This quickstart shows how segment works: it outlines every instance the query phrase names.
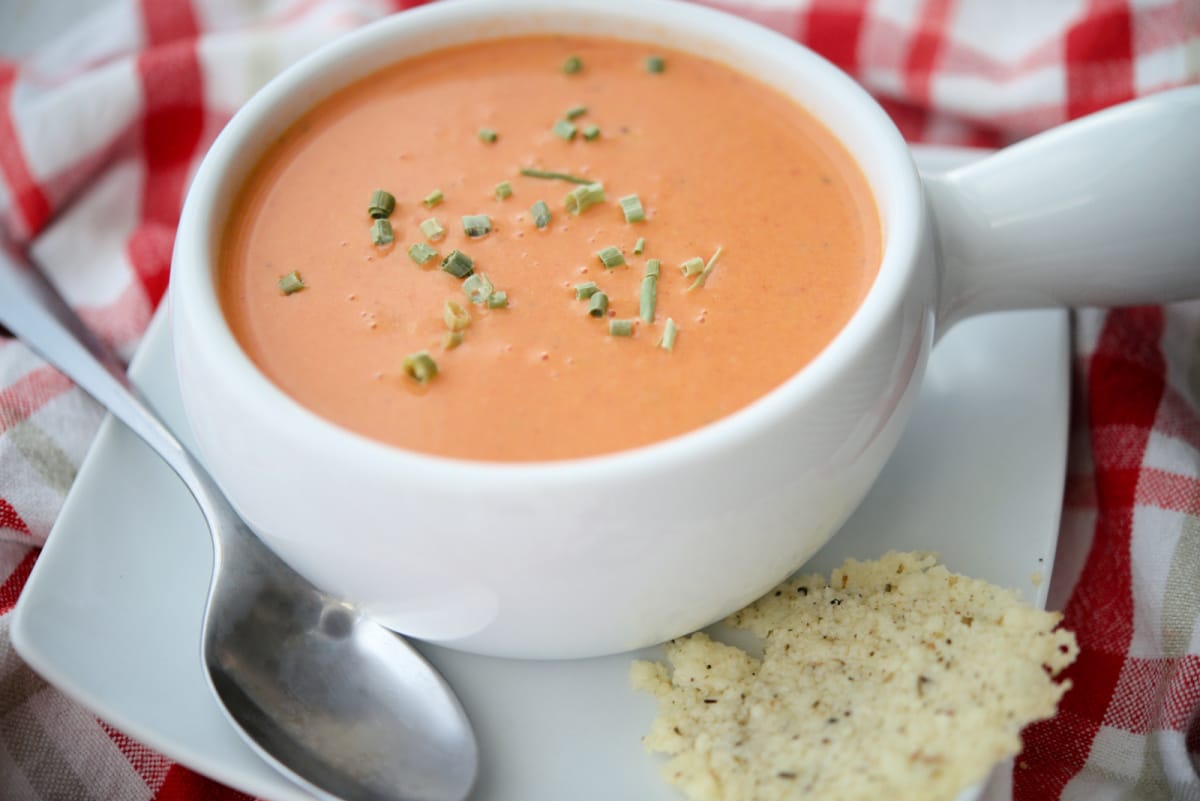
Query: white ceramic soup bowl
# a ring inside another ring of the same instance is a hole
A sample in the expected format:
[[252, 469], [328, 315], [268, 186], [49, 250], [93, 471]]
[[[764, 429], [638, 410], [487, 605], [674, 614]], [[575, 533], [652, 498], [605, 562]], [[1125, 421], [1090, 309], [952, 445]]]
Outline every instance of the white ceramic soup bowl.
[[[280, 75], [240, 110], [214, 144], [190, 187], [176, 243], [169, 293], [174, 340], [185, 409], [203, 458], [238, 510], [271, 548], [318, 586], [356, 603], [399, 632], [464, 650], [518, 657], [581, 657], [637, 648], [704, 627], [756, 598], [796, 569], [832, 536], [864, 496], [897, 442], [910, 413], [931, 347], [948, 325], [971, 312], [1026, 305], [1158, 302], [1200, 294], [1200, 145], [1200, 89], [1177, 92], [1059, 130], [923, 186], [902, 138], [883, 111], [846, 75], [793, 41], [744, 21], [697, 6], [638, 0], [579, 2], [461, 0], [403, 13], [346, 36]], [[280, 391], [251, 362], [230, 333], [215, 291], [218, 246], [234, 196], [248, 171], [289, 123], [326, 96], [391, 62], [430, 50], [482, 39], [537, 33], [580, 33], [656, 44], [706, 55], [778, 88], [819, 117], [857, 159], [875, 196], [884, 231], [883, 263], [865, 301], [834, 340], [803, 370], [755, 403], [705, 428], [643, 448], [592, 458], [541, 463], [487, 463], [432, 457], [376, 442], [320, 418]]]

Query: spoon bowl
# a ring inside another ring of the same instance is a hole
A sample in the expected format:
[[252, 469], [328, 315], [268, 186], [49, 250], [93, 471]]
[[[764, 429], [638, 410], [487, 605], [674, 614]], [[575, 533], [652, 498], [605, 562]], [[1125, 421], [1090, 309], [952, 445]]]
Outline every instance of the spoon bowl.
[[140, 398], [118, 365], [32, 267], [7, 243], [0, 239], [0, 323], [72, 379], [150, 445], [184, 481], [202, 511], [212, 536], [215, 563], [203, 621], [202, 657], [208, 681], [229, 721], [252, 748], [283, 774], [321, 799], [353, 801], [462, 801], [473, 787], [478, 763], [477, 745], [466, 715], [449, 686], [405, 639], [368, 619], [354, 607], [319, 590], [272, 553], [244, 523], [203, 468]]
[[473, 783], [478, 754], [469, 724], [451, 689], [406, 640], [366, 618], [352, 606], [315, 589], [264, 546], [226, 505], [213, 540], [220, 541], [203, 629], [202, 652], [208, 682], [227, 713], [252, 747], [276, 768], [312, 791], [348, 801], [449, 801], [465, 798]]

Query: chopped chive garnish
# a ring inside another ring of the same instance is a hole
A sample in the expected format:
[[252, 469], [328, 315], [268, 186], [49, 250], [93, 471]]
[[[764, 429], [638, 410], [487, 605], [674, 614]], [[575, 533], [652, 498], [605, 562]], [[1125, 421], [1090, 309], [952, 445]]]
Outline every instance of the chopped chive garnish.
[[642, 255], [644, 251], [645, 247], [645, 237], [639, 237], [636, 242], [633, 251], [634, 255]]
[[586, 114], [588, 110], [587, 106], [580, 104], [568, 108], [563, 116], [568, 120], [574, 120], [580, 116]]
[[572, 55], [565, 60], [562, 66], [562, 72], [566, 74], [575, 74], [581, 71], [584, 65], [578, 56]]
[[487, 127], [479, 128], [478, 135], [480, 140], [485, 143], [493, 143], [498, 140], [498, 135], [496, 131]]
[[698, 256], [687, 260], [679, 266], [685, 277], [690, 277], [699, 273], [704, 269], [704, 260]]
[[506, 308], [508, 304], [507, 296], [505, 291], [497, 291], [489, 295], [486, 302], [488, 308], [496, 309], [501, 308]]
[[420, 222], [419, 227], [424, 236], [431, 241], [437, 241], [444, 237], [446, 232], [440, 221], [432, 217]]
[[471, 317], [469, 311], [460, 304], [452, 300], [448, 300], [444, 303], [443, 312], [443, 319], [448, 329], [455, 332], [464, 330], [471, 324]]
[[603, 291], [592, 294], [589, 300], [588, 310], [588, 314], [593, 317], [603, 317], [607, 313], [608, 305], [608, 297]]
[[542, 170], [533, 168], [520, 168], [520, 174], [527, 177], [562, 180], [578, 184], [586, 185], [594, 183], [591, 179], [577, 176], [562, 172]]
[[461, 219], [464, 232], [469, 238], [477, 238], [487, 235], [493, 229], [489, 215], [464, 215]]
[[434, 378], [438, 372], [438, 366], [427, 351], [419, 351], [405, 357], [403, 361], [403, 369], [406, 375], [423, 384]]
[[689, 292], [703, 286], [716, 265], [718, 259], [722, 252], [722, 247], [718, 247], [703, 269], [696, 278], [694, 282], [685, 290]]
[[304, 289], [306, 286], [298, 272], [294, 270], [289, 273], [279, 278], [277, 284], [284, 295], [289, 295]]
[[626, 337], [632, 336], [634, 328], [634, 321], [627, 319], [611, 319], [609, 322], [609, 336]]
[[640, 222], [645, 220], [645, 214], [640, 200], [636, 194], [623, 197], [619, 199], [619, 203], [624, 214], [626, 221], [631, 223], [636, 222]]
[[457, 278], [462, 279], [472, 275], [474, 271], [473, 266], [473, 261], [470, 257], [455, 248], [444, 258], [441, 264], [441, 269]]
[[435, 189], [426, 196], [423, 200], [424, 205], [428, 208], [432, 208], [441, 203], [444, 199], [444, 195], [440, 189]]
[[601, 132], [599, 126], [595, 124], [589, 124], [582, 129], [582, 136], [587, 141], [592, 141], [599, 137]]
[[511, 184], [507, 181], [503, 181], [495, 186], [495, 194], [496, 198], [502, 200], [512, 196], [512, 189]]
[[647, 262], [646, 269], [641, 286], [639, 310], [639, 315], [641, 319], [649, 323], [653, 322], [655, 317], [657, 286], [659, 274], [659, 260], [652, 259]]
[[477, 305], [482, 305], [490, 298], [495, 291], [494, 286], [486, 274], [477, 273], [468, 277], [463, 283], [463, 290], [467, 295], [471, 302]]
[[598, 292], [599, 288], [595, 282], [586, 282], [584, 283], [576, 284], [574, 288], [575, 292], [575, 296], [577, 300], [585, 300], [590, 298]]
[[658, 342], [658, 346], [672, 352], [678, 331], [677, 327], [672, 318], [667, 318], [662, 335]]
[[376, 190], [372, 193], [368, 208], [368, 213], [370, 217], [376, 219], [389, 217], [395, 209], [395, 199], [393, 195], [384, 190]]
[[564, 119], [557, 120], [552, 129], [554, 135], [566, 141], [573, 140], [577, 132], [577, 127], [569, 121]]
[[608, 246], [597, 252], [596, 255], [603, 264], [606, 269], [611, 269], [626, 263], [623, 255], [619, 249], [613, 246]]
[[544, 228], [551, 222], [551, 213], [547, 204], [543, 200], [539, 200], [533, 204], [530, 210], [537, 228]]
[[564, 204], [568, 212], [576, 215], [580, 214], [591, 206], [604, 201], [605, 195], [603, 185], [599, 183], [592, 183], [580, 186], [568, 193], [564, 199]]
[[372, 243], [378, 246], [386, 245], [394, 242], [394, 233], [390, 221], [384, 218], [376, 218], [372, 224], [370, 234]]
[[444, 350], [450, 350], [459, 346], [464, 341], [464, 334], [460, 331], [446, 331], [443, 335], [441, 344]]
[[665, 60], [662, 56], [653, 55], [645, 58], [645, 67], [648, 73], [657, 74], [665, 72]]
[[408, 254], [417, 265], [423, 265], [438, 255], [437, 250], [422, 242], [411, 244], [408, 250]]

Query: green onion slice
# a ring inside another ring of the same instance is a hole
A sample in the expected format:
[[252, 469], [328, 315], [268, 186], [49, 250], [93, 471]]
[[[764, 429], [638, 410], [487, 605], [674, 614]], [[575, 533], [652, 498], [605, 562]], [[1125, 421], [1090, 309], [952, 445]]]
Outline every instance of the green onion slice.
[[626, 337], [632, 336], [634, 328], [634, 321], [627, 319], [611, 319], [609, 322], [609, 336]]
[[645, 237], [639, 237], [636, 242], [633, 251], [634, 255], [641, 255], [644, 253], [645, 245]]
[[583, 185], [595, 183], [591, 179], [577, 176], [567, 173], [555, 171], [550, 171], [533, 168], [520, 168], [520, 174], [527, 177], [557, 180], [562, 180]]
[[422, 384], [426, 383], [434, 378], [438, 372], [438, 366], [427, 351], [419, 351], [405, 357], [403, 361], [403, 369], [406, 375]]
[[370, 232], [372, 243], [378, 246], [388, 245], [394, 241], [394, 233], [390, 221], [384, 218], [376, 218], [372, 224]]
[[699, 273], [704, 269], [704, 260], [698, 256], [687, 260], [679, 266], [685, 277], [690, 277]]
[[294, 270], [289, 273], [279, 278], [277, 284], [284, 295], [289, 295], [307, 288], [298, 272]]
[[596, 255], [603, 264], [606, 269], [611, 269], [626, 263], [623, 255], [619, 249], [614, 246], [608, 246], [597, 252]]
[[464, 334], [460, 331], [448, 331], [443, 334], [441, 343], [444, 350], [451, 350], [461, 345], [464, 340]]
[[588, 310], [588, 314], [593, 317], [603, 317], [607, 313], [608, 305], [608, 297], [603, 291], [592, 294], [589, 300]]
[[568, 108], [564, 114], [565, 119], [572, 121], [588, 112], [587, 106], [580, 104]]
[[424, 236], [431, 241], [437, 241], [444, 237], [446, 232], [440, 221], [433, 217], [420, 222], [419, 227]]
[[576, 284], [574, 288], [576, 300], [585, 300], [589, 299], [599, 291], [598, 285], [594, 282], [588, 282]]
[[718, 247], [707, 263], [691, 285], [685, 291], [691, 291], [703, 286], [716, 265], [718, 259], [722, 252], [723, 247]]
[[[644, 322], [653, 323], [655, 316], [657, 293], [658, 273], [657, 264], [652, 272], [648, 262], [646, 273], [643, 278], [641, 286], [639, 308], [639, 316]], [[653, 263], [657, 260], [649, 260]]]
[[368, 208], [368, 213], [370, 217], [376, 219], [389, 217], [393, 212], [395, 208], [395, 196], [384, 190], [376, 190], [372, 193]]
[[422, 242], [418, 242], [409, 246], [408, 250], [408, 254], [416, 264], [423, 265], [438, 255], [437, 250]]
[[468, 277], [463, 283], [463, 290], [467, 295], [471, 302], [477, 305], [482, 305], [490, 298], [495, 291], [494, 286], [486, 274], [481, 273], [477, 273]]
[[460, 304], [452, 300], [448, 300], [444, 303], [443, 312], [443, 319], [447, 327], [451, 331], [461, 331], [470, 326], [471, 318], [469, 311]]
[[561, 69], [564, 74], [574, 74], [578, 73], [582, 70], [583, 66], [582, 60], [577, 55], [571, 55], [564, 61]]
[[672, 351], [674, 346], [678, 331], [677, 327], [672, 318], [667, 318], [662, 335], [658, 342], [658, 346], [667, 351]]
[[496, 198], [502, 200], [512, 196], [512, 189], [511, 184], [507, 181], [502, 181], [495, 186], [495, 194]]
[[423, 200], [424, 205], [428, 208], [432, 208], [444, 201], [444, 195], [440, 189], [435, 189], [426, 196]]
[[557, 120], [552, 129], [554, 135], [566, 141], [570, 141], [574, 139], [577, 133], [577, 127], [571, 122], [564, 119]]
[[662, 56], [653, 55], [645, 58], [645, 67], [648, 73], [659, 74], [665, 72], [665, 60]]
[[486, 301], [487, 307], [493, 309], [506, 308], [508, 304], [507, 295], [505, 291], [497, 291], [489, 295]]
[[577, 187], [565, 196], [564, 204], [568, 212], [578, 215], [591, 206], [604, 201], [606, 199], [603, 185], [599, 183], [591, 183]]
[[646, 264], [644, 276], [648, 276], [659, 277], [661, 269], [661, 263], [659, 259], [649, 259]]
[[483, 127], [479, 129], [478, 134], [480, 140], [485, 143], [493, 143], [498, 140], [498, 135], [496, 131], [487, 127]]
[[455, 248], [444, 258], [441, 264], [441, 269], [457, 278], [462, 279], [469, 277], [474, 273], [473, 265], [473, 261], [470, 257]]
[[581, 132], [583, 137], [587, 141], [593, 141], [600, 136], [601, 131], [598, 125], [594, 124], [589, 124], [583, 128]]
[[645, 214], [640, 200], [636, 194], [622, 197], [618, 201], [624, 214], [626, 221], [631, 223], [636, 222], [640, 222], [645, 220]]
[[492, 229], [492, 224], [489, 215], [478, 214], [480, 215], [466, 215], [462, 216], [461, 220], [464, 232], [469, 238], [478, 238], [487, 235]]
[[544, 228], [551, 222], [551, 213], [547, 204], [543, 200], [539, 200], [533, 204], [530, 210], [537, 228]]

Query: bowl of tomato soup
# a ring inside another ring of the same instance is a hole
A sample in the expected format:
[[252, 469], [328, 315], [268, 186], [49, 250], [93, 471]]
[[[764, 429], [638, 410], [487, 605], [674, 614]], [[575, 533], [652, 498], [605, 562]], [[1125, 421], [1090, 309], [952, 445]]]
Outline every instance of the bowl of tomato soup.
[[[296, 570], [402, 633], [464, 650], [518, 657], [580, 657], [627, 650], [668, 639], [714, 622], [776, 585], [829, 539], [865, 494], [899, 438], [935, 337], [950, 322], [985, 305], [969, 280], [947, 292], [929, 217], [959, 209], [958, 188], [924, 187], [892, 122], [847, 76], [789, 39], [716, 11], [669, 2], [497, 2], [461, 0], [407, 12], [351, 34], [283, 73], [240, 110], [214, 144], [189, 190], [176, 245], [169, 296], [184, 405], [204, 461], [250, 526]], [[1070, 301], [1084, 284], [1066, 276], [1042, 295]], [[1186, 275], [1169, 288], [1178, 294], [1196, 291]]]

